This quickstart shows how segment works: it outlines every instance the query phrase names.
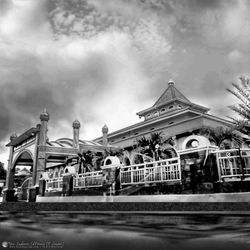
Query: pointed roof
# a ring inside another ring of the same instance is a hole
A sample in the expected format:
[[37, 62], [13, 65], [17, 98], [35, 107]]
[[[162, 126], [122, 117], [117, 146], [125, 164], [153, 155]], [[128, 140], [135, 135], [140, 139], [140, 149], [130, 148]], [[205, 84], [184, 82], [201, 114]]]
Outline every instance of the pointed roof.
[[181, 100], [183, 101], [191, 104], [191, 103], [180, 91], [176, 89], [174, 85], [174, 82], [171, 78], [168, 83], [168, 87], [163, 93], [160, 97], [155, 103], [153, 106], [153, 107], [157, 107], [162, 105], [163, 104], [167, 103], [176, 99]]
[[176, 89], [174, 81], [171, 78], [168, 82], [168, 87], [154, 104], [152, 107], [148, 108], [137, 113], [137, 115], [141, 116], [145, 116], [153, 111], [154, 112], [164, 107], [170, 107], [170, 105], [174, 105], [176, 103], [180, 104], [179, 107], [181, 108], [178, 108], [170, 109], [164, 112], [164, 114], [176, 112], [178, 112], [184, 108], [189, 108], [198, 111], [202, 113], [209, 111], [209, 109], [200, 105], [193, 103], [187, 98], [177, 89]]

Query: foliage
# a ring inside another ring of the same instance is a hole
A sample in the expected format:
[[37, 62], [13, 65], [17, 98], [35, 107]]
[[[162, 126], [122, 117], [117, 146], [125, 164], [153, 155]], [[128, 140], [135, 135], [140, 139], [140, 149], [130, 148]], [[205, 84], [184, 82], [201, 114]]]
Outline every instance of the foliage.
[[232, 146], [240, 147], [241, 146], [243, 141], [242, 137], [238, 134], [236, 129], [233, 127], [229, 128], [221, 127], [214, 128], [210, 127], [204, 127], [198, 132], [202, 135], [205, 135], [210, 141], [214, 142], [217, 146], [221, 147], [223, 143], [227, 140], [228, 140], [231, 142]]
[[1, 161], [0, 163], [0, 179], [6, 179], [6, 175], [7, 171], [4, 169], [4, 165]]
[[227, 91], [236, 97], [236, 98], [241, 102], [235, 105], [230, 105], [229, 108], [239, 115], [240, 119], [239, 120], [232, 118], [231, 118], [234, 122], [237, 129], [242, 132], [245, 133], [249, 134], [250, 132], [250, 79], [242, 76], [241, 78], [240, 76], [240, 81], [238, 84], [234, 83], [232, 83], [232, 89], [227, 88]]
[[156, 149], [156, 145], [162, 144], [162, 134], [161, 132], [151, 133], [149, 138], [147, 138], [144, 136], [140, 138], [137, 140], [137, 144], [138, 146], [143, 148], [148, 147], [149, 147], [149, 149], [154, 151]]
[[138, 139], [137, 140], [137, 146], [138, 150], [140, 153], [150, 157], [150, 158], [155, 159], [158, 157], [159, 157], [160, 150], [160, 146], [164, 144], [174, 145], [173, 139], [171, 138], [164, 138], [163, 133], [161, 132], [154, 132], [156, 133], [151, 133], [149, 137], [146, 137], [144, 136]]

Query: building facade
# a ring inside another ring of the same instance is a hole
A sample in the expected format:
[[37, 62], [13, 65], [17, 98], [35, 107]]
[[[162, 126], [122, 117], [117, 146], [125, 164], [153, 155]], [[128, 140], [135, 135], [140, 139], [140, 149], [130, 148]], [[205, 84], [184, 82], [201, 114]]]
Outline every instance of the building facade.
[[[178, 151], [184, 150], [190, 147], [196, 148], [194, 147], [208, 146], [213, 144], [204, 135], [199, 135], [199, 131], [203, 128], [209, 127], [212, 128], [223, 127], [227, 128], [233, 125], [230, 121], [209, 114], [209, 109], [200, 105], [196, 104], [192, 102], [176, 88], [174, 81], [170, 80], [166, 89], [154, 104], [153, 106], [137, 113], [138, 117], [143, 118], [143, 121], [111, 133], [107, 134], [108, 144], [114, 146], [129, 149], [137, 144], [139, 138], [148, 137], [153, 133], [161, 133], [164, 138], [173, 140], [175, 149]], [[101, 137], [94, 140], [96, 142], [103, 144], [103, 138]], [[128, 156], [133, 163], [133, 156]]]

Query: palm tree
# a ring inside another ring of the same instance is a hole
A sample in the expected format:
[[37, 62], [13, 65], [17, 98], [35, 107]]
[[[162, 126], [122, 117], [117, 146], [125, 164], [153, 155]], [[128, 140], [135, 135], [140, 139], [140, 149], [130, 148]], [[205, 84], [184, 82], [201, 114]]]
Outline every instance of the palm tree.
[[231, 89], [227, 88], [227, 91], [235, 96], [235, 97], [241, 102], [235, 105], [230, 105], [229, 108], [239, 115], [240, 119], [238, 120], [234, 118], [229, 117], [234, 121], [236, 129], [244, 133], [250, 134], [250, 79], [242, 76], [241, 78], [240, 76], [240, 81], [238, 84], [234, 83], [232, 83], [233, 88]]
[[218, 147], [221, 147], [226, 141], [230, 141], [230, 147], [234, 146], [235, 147], [239, 148], [242, 144], [243, 140], [238, 131], [233, 127], [229, 128], [221, 127], [214, 128], [210, 127], [204, 127], [198, 132], [202, 135], [205, 135], [210, 141], [215, 143]]

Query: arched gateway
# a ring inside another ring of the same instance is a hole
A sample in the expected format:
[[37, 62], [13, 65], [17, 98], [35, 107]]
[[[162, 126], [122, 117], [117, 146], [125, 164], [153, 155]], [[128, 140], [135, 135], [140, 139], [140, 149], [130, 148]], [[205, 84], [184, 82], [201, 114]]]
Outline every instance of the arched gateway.
[[80, 140], [79, 135], [80, 124], [77, 120], [73, 122], [73, 139], [65, 138], [59, 139], [56, 141], [49, 141], [47, 136], [49, 116], [46, 110], [40, 114], [40, 123], [35, 127], [29, 129], [19, 136], [13, 134], [10, 138], [10, 142], [5, 146], [9, 147], [9, 155], [7, 176], [6, 183], [6, 188], [5, 186], [3, 201], [14, 201], [15, 199], [14, 181], [15, 175], [15, 170], [17, 166], [21, 166], [30, 167], [32, 175], [28, 185], [24, 185], [27, 192], [27, 199], [30, 201], [36, 201], [36, 196], [39, 192], [39, 183], [41, 176], [45, 173], [52, 173], [53, 176], [58, 176], [59, 172], [61, 174], [66, 166], [67, 160], [76, 159], [84, 152], [90, 150], [93, 152], [102, 152], [104, 153], [107, 147], [95, 142]]

